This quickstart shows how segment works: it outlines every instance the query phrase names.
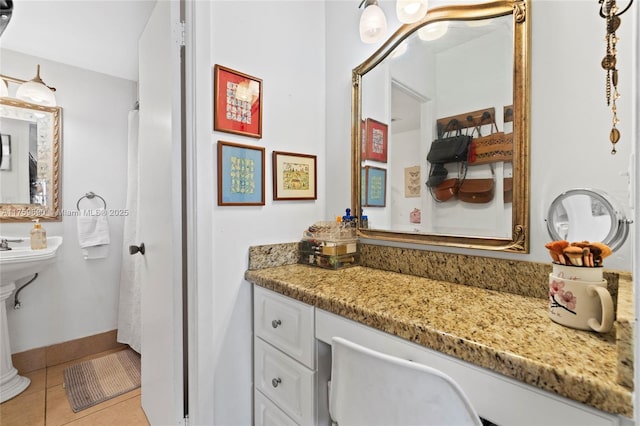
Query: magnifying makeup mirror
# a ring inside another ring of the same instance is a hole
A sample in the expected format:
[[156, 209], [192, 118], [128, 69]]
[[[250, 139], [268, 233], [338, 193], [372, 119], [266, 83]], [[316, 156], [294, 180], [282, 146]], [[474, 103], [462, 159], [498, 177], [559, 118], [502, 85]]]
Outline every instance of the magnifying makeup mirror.
[[628, 236], [629, 226], [633, 221], [627, 219], [623, 211], [615, 201], [607, 194], [601, 190], [581, 188], [566, 191], [553, 200], [549, 208], [546, 220], [548, 232], [553, 240], [581, 241], [585, 240], [602, 242], [610, 247], [613, 252], [623, 245]]

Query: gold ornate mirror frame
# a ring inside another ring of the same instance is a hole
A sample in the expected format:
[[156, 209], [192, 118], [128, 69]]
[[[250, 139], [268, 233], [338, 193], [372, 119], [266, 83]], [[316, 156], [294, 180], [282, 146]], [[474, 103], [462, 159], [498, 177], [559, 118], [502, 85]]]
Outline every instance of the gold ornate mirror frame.
[[61, 195], [60, 185], [61, 151], [61, 123], [62, 107], [48, 107], [29, 103], [10, 98], [0, 98], [0, 117], [33, 123], [37, 125], [37, 156], [36, 179], [41, 203], [19, 203], [0, 203], [0, 222], [25, 222], [37, 219], [48, 221], [61, 221], [60, 205]]
[[378, 65], [409, 36], [425, 25], [439, 21], [478, 20], [513, 15], [513, 107], [513, 182], [512, 233], [511, 238], [442, 235], [359, 228], [358, 233], [361, 238], [455, 247], [524, 253], [529, 252], [529, 150], [530, 128], [529, 124], [530, 98], [530, 20], [528, 7], [531, 3], [527, 0], [507, 0], [480, 4], [443, 6], [431, 9], [423, 20], [402, 26], [369, 58], [352, 71], [352, 153], [351, 189], [352, 209], [357, 217], [362, 216], [361, 195], [361, 137], [362, 93], [361, 89], [362, 77]]

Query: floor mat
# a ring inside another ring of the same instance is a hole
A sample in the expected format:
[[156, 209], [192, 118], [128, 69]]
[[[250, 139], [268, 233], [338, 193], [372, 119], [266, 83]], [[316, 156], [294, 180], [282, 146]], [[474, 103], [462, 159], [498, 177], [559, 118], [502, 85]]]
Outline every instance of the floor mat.
[[64, 370], [64, 386], [73, 411], [77, 412], [140, 387], [140, 357], [134, 350], [128, 349], [98, 358], [86, 361], [70, 366]]

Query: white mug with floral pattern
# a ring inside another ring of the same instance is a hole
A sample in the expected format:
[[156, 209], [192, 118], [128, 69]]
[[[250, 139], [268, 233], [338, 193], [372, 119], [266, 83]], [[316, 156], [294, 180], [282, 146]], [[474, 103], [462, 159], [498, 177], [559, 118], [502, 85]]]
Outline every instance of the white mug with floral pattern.
[[614, 313], [613, 301], [607, 289], [607, 281], [603, 279], [599, 281], [588, 281], [569, 279], [549, 273], [549, 317], [555, 322], [568, 327], [584, 330], [591, 330], [603, 333], [610, 331], [613, 325]]

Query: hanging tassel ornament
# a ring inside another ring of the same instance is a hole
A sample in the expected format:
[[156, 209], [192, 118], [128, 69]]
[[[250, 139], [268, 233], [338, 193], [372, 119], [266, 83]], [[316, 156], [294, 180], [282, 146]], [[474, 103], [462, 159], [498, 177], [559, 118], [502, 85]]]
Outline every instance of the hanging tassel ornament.
[[616, 52], [617, 54], [616, 45], [619, 40], [616, 35], [616, 31], [619, 27], [621, 23], [620, 15], [628, 10], [634, 1], [631, 0], [625, 9], [620, 12], [615, 0], [598, 0], [601, 5], [600, 16], [606, 20], [606, 34], [605, 38], [606, 44], [606, 53], [601, 63], [602, 68], [606, 71], [606, 96], [607, 106], [611, 106], [612, 116], [612, 126], [609, 137], [612, 147], [611, 154], [616, 154], [616, 145], [620, 138], [620, 132], [617, 126], [619, 122], [617, 115], [617, 100], [620, 96], [618, 89], [618, 71], [616, 67]]

